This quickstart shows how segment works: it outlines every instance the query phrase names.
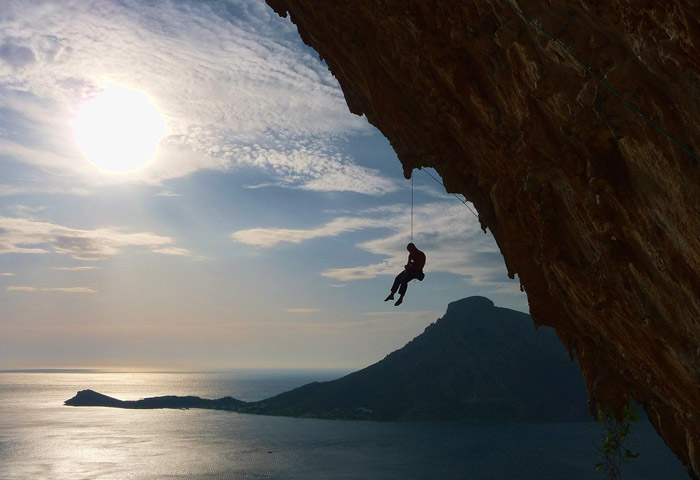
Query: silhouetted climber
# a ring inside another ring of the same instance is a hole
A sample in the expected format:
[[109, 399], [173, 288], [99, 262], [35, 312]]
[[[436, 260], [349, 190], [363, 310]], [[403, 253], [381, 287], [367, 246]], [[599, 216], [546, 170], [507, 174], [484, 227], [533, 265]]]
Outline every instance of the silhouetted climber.
[[413, 243], [409, 243], [406, 248], [409, 251], [408, 262], [405, 266], [404, 271], [397, 275], [392, 286], [390, 295], [384, 301], [394, 300], [394, 294], [398, 291], [400, 295], [399, 299], [395, 302], [395, 306], [399, 306], [402, 302], [409, 282], [414, 279], [423, 280], [425, 275], [422, 271], [426, 261], [426, 257], [424, 253], [417, 248]]

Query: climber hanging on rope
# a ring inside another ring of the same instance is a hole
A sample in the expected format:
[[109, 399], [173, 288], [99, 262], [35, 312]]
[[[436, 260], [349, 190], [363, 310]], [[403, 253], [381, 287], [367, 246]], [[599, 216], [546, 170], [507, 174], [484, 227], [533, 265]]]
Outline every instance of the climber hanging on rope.
[[395, 302], [394, 306], [399, 306], [402, 302], [409, 282], [414, 279], [423, 280], [425, 276], [423, 270], [426, 260], [425, 254], [416, 247], [413, 243], [409, 243], [406, 248], [409, 252], [408, 261], [403, 271], [396, 276], [390, 294], [384, 301], [389, 301], [394, 299], [394, 294], [398, 291], [400, 295], [399, 299]]

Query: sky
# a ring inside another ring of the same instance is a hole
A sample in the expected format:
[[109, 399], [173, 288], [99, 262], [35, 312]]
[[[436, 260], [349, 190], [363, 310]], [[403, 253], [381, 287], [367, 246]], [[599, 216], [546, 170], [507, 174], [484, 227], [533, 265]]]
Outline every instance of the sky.
[[443, 315], [449, 302], [473, 295], [489, 296], [497, 305], [527, 312], [527, 302], [517, 280], [511, 280], [491, 234], [482, 232], [474, 213], [423, 171], [414, 173], [413, 242], [428, 255], [424, 282], [413, 281], [400, 308], [384, 301], [395, 275], [403, 269], [411, 236], [411, 185], [388, 141], [365, 118], [350, 114], [338, 83], [315, 52], [302, 43], [292, 22], [278, 17], [262, 0], [165, 0], [142, 2], [135, 0], [1, 0], [0, 23], [0, 369], [39, 368], [148, 368], [164, 370], [216, 370], [234, 368], [363, 368], [399, 348]]

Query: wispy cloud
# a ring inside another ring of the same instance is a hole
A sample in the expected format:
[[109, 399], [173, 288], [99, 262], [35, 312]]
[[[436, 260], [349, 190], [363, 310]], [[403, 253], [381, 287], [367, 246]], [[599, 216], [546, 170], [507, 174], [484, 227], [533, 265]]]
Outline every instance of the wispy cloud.
[[97, 290], [87, 287], [55, 287], [51, 288], [40, 288], [41, 291], [59, 292], [68, 293], [97, 293]]
[[12, 212], [15, 216], [22, 217], [27, 217], [47, 210], [48, 206], [36, 206], [18, 205], [13, 206], [5, 208], [8, 212]]
[[83, 294], [90, 293], [97, 293], [97, 290], [87, 287], [60, 287], [42, 288], [22, 286], [9, 286], [4, 288], [6, 292], [50, 292], [73, 293]]
[[340, 234], [370, 228], [380, 228], [387, 227], [386, 222], [380, 219], [341, 217], [319, 227], [311, 229], [258, 228], [238, 231], [231, 234], [230, 237], [238, 242], [263, 247], [272, 247], [284, 242], [297, 244], [315, 238], [336, 236]]
[[100, 267], [96, 266], [77, 266], [73, 267], [51, 267], [49, 268], [53, 270], [68, 271], [87, 271], [91, 270], [100, 269]]
[[275, 183], [271, 183], [250, 186], [247, 188], [261, 188], [265, 186], [284, 186], [316, 191], [347, 191], [377, 196], [396, 191], [398, 187], [394, 180], [385, 178], [379, 171], [359, 166], [350, 159], [338, 153], [301, 146], [291, 151], [280, 151], [271, 149], [244, 147], [233, 153], [237, 163], [254, 166], [267, 171], [279, 180]]
[[176, 247], [166, 247], [164, 248], [155, 248], [151, 250], [153, 253], [157, 253], [167, 255], [182, 256], [191, 254], [187, 249]]
[[[295, 26], [288, 20], [280, 19], [260, 0], [237, 0], [230, 2], [169, 2], [152, 4], [136, 1], [87, 0], [80, 2], [28, 2], [4, 1], [0, 23], [0, 100], [16, 131], [0, 139], [0, 149], [11, 159], [88, 178], [85, 187], [101, 182], [138, 180], [157, 183], [164, 179], [183, 176], [200, 169], [231, 169], [239, 165], [257, 166], [288, 187], [322, 191], [350, 191], [376, 195], [395, 190], [395, 186], [370, 169], [359, 166], [353, 159], [337, 153], [334, 140], [371, 131], [367, 121], [348, 113], [341, 88], [315, 53], [299, 41]], [[70, 124], [79, 103], [103, 89], [107, 81], [142, 90], [151, 96], [168, 122], [168, 130], [155, 161], [136, 174], [100, 178], [82, 157], [73, 142]], [[12, 193], [14, 186], [7, 184], [5, 190]]]
[[172, 191], [167, 191], [162, 191], [156, 194], [156, 196], [167, 197], [180, 197], [184, 196], [183, 194], [179, 194], [171, 192]]
[[0, 46], [0, 59], [4, 60], [7, 64], [16, 69], [21, 69], [30, 65], [36, 62], [36, 58], [32, 49], [23, 45], [14, 44], [12, 40], [8, 39], [4, 44]]
[[[502, 257], [490, 234], [484, 234], [477, 219], [461, 204], [454, 202], [447, 203], [442, 202], [421, 205], [414, 211], [414, 243], [427, 254], [426, 272], [443, 272], [462, 276], [469, 284], [485, 286], [514, 293], [518, 292], [518, 285], [508, 279]], [[406, 207], [389, 207], [377, 209], [373, 213], [385, 212], [394, 216], [394, 221], [388, 223], [399, 226], [389, 235], [360, 243], [358, 247], [368, 252], [385, 257], [384, 261], [370, 265], [331, 269], [322, 273], [326, 277], [342, 281], [347, 281], [371, 278], [381, 275], [396, 275], [405, 263], [407, 256], [406, 245], [410, 236], [410, 226], [400, 220], [409, 218]]]
[[[401, 269], [402, 263], [398, 262], [385, 261], [381, 263], [362, 266], [329, 269], [321, 273], [322, 275], [329, 278], [344, 281], [350, 281], [374, 278], [380, 275], [396, 275]], [[402, 261], [405, 263], [405, 257]]]
[[[519, 294], [519, 285], [507, 278], [507, 272], [501, 255], [490, 234], [484, 234], [477, 219], [461, 204], [454, 202], [427, 203], [416, 207], [414, 213], [414, 243], [427, 254], [426, 275], [439, 272], [458, 275], [471, 285], [486, 286], [494, 292]], [[264, 247], [273, 247], [283, 242], [298, 243], [321, 237], [327, 237], [370, 228], [385, 228], [389, 233], [356, 245], [362, 250], [383, 258], [380, 262], [370, 264], [331, 268], [320, 273], [325, 277], [343, 282], [374, 278], [383, 275], [396, 275], [405, 263], [408, 255], [406, 245], [410, 238], [410, 206], [400, 205], [391, 205], [361, 212], [362, 217], [339, 217], [321, 226], [309, 229], [260, 228], [238, 231], [230, 237], [239, 242]]]
[[184, 255], [186, 250], [171, 246], [174, 239], [147, 232], [139, 232], [133, 233], [117, 227], [107, 227], [90, 230], [75, 229], [50, 223], [26, 219], [0, 217], [0, 254], [15, 253], [38, 254], [53, 252], [69, 255], [74, 258], [82, 260], [99, 260], [115, 255], [122, 249], [132, 247], [139, 247], [155, 253]]
[[316, 313], [321, 311], [321, 309], [313, 308], [293, 308], [289, 309], [285, 309], [286, 312], [295, 313], [307, 314], [310, 313]]
[[427, 310], [429, 311], [388, 311], [366, 312], [362, 313], [362, 315], [376, 319], [381, 319], [393, 321], [420, 320], [432, 319], [437, 320], [444, 312]]
[[[45, 182], [42, 186], [41, 180], [35, 181], [31, 180], [26, 183], [19, 185], [0, 184], [0, 197], [7, 197], [21, 195], [44, 195], [57, 194], [64, 195], [69, 194], [79, 196], [83, 196], [90, 195], [93, 191], [91, 188], [84, 186], [69, 185], [58, 182], [54, 184], [48, 185]], [[3, 148], [0, 144], [0, 150]]]
[[4, 273], [0, 273], [0, 276], [10, 277], [11, 276], [15, 276], [15, 274], [10, 272], [6, 272]]

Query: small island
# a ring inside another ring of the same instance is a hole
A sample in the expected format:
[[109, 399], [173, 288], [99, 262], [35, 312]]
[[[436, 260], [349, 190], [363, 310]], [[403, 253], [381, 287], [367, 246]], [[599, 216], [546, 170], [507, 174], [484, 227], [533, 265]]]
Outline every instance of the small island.
[[80, 391], [72, 398], [64, 402], [64, 405], [71, 406], [93, 406], [108, 407], [130, 409], [188, 409], [192, 408], [237, 411], [247, 403], [233, 398], [229, 396], [214, 400], [205, 399], [195, 396], [168, 396], [152, 397], [134, 401], [128, 401], [120, 400], [88, 389]]

